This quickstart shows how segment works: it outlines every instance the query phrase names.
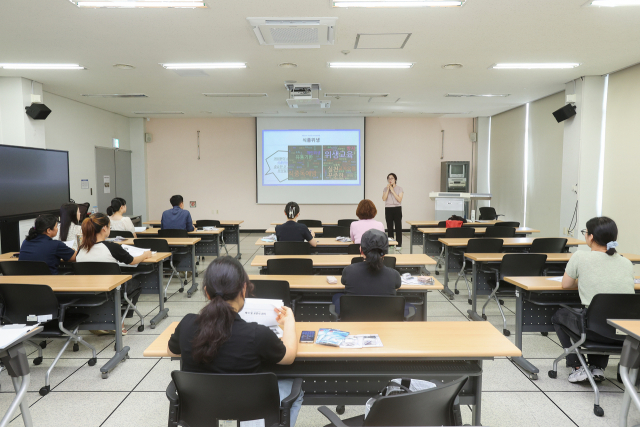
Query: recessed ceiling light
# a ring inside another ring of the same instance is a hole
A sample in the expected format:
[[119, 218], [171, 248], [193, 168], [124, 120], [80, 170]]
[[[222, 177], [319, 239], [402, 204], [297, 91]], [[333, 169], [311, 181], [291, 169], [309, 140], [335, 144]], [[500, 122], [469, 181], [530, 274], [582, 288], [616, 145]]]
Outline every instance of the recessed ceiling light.
[[334, 97], [337, 99], [344, 97], [355, 97], [374, 98], [372, 97], [381, 98], [388, 97], [389, 93], [325, 93], [324, 96], [327, 97]]
[[370, 114], [374, 114], [374, 111], [364, 111], [348, 110], [345, 110], [341, 111], [325, 111], [325, 114], [334, 115], [359, 115]]
[[298, 65], [294, 63], [289, 62], [286, 62], [278, 64], [279, 67], [284, 68], [297, 68]]
[[396, 63], [392, 62], [380, 62], [376, 63], [372, 62], [330, 62], [328, 64], [330, 68], [352, 68], [356, 69], [369, 68], [377, 69], [398, 68], [412, 68], [415, 63], [409, 62], [400, 62]]
[[125, 64], [114, 64], [113, 67], [116, 68], [124, 70], [128, 70], [136, 68], [135, 67], [131, 65]]
[[446, 115], [467, 114], [471, 114], [471, 112], [420, 112], [420, 114], [439, 115]]
[[232, 111], [228, 111], [229, 114], [238, 115], [273, 115], [278, 114], [278, 111]]
[[458, 63], [452, 63], [450, 64], [446, 64], [441, 67], [444, 69], [448, 69], [446, 70], [453, 69], [459, 69], [463, 67], [463, 65]]
[[449, 93], [444, 96], [449, 97], [507, 97], [511, 95], [509, 94], [467, 94], [453, 93]]
[[204, 96], [211, 97], [223, 97], [227, 98], [240, 97], [268, 97], [267, 93], [203, 93]]
[[640, 5], [640, 0], [595, 0], [589, 3], [592, 6], [609, 7], [624, 6], [636, 6]]
[[179, 114], [184, 114], [184, 112], [178, 111], [137, 111], [132, 113], [142, 115], [150, 115]]
[[165, 63], [161, 65], [166, 69], [174, 70], [189, 69], [219, 69], [242, 68], [246, 68], [246, 63]]
[[114, 98], [144, 98], [148, 97], [147, 95], [140, 93], [132, 93], [130, 94], [82, 94], [83, 97], [93, 97]]
[[577, 63], [499, 63], [492, 66], [491, 68], [496, 69], [569, 69], [578, 67], [581, 64]]
[[308, 112], [306, 111], [298, 111], [296, 113], [301, 114], [305, 114]]
[[154, 0], [156, 1], [144, 0], [138, 1], [132, 0], [128, 1], [110, 0], [90, 0], [80, 1], [72, 0], [70, 1], [79, 7], [94, 8], [204, 8], [206, 6], [203, 0]]
[[462, 6], [465, 2], [465, 0], [456, 0], [454, 1], [448, 0], [371, 0], [332, 0], [333, 7], [385, 7], [389, 8], [400, 7], [457, 7]]
[[24, 63], [0, 63], [0, 68], [7, 69], [12, 69], [19, 70], [17, 69], [32, 70], [46, 69], [51, 70], [81, 70], [86, 68], [77, 64], [40, 64], [30, 63], [32, 64]]

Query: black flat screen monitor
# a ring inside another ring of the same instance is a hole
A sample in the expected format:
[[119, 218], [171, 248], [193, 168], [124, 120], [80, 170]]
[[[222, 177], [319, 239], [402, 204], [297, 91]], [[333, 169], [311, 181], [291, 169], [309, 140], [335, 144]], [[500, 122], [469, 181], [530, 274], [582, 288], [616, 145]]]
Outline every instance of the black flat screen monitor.
[[68, 151], [63, 151], [0, 145], [0, 218], [10, 218], [31, 217], [41, 214], [59, 210], [61, 205], [68, 202], [70, 198], [69, 171]]

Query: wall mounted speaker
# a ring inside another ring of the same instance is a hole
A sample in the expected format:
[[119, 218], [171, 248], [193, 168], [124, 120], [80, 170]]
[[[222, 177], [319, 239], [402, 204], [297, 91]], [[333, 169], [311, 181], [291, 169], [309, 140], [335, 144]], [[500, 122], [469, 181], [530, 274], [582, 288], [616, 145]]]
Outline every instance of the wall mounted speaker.
[[45, 120], [51, 112], [51, 111], [46, 105], [38, 103], [33, 103], [29, 106], [25, 107], [27, 115], [31, 118], [35, 120]]
[[558, 123], [559, 123], [572, 117], [576, 115], [576, 108], [573, 104], [568, 104], [552, 113], [553, 114]]

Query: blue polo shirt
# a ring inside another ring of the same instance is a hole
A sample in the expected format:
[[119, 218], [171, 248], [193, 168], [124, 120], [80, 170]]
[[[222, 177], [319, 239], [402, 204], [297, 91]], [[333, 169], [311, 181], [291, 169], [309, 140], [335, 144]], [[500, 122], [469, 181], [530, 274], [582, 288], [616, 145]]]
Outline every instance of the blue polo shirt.
[[194, 231], [193, 221], [189, 212], [185, 210], [180, 208], [179, 206], [176, 206], [171, 209], [164, 211], [162, 215], [161, 222], [161, 229], [177, 229], [189, 231]]
[[61, 259], [68, 262], [73, 256], [75, 251], [62, 242], [51, 238], [45, 234], [41, 234], [31, 240], [24, 240], [20, 250], [19, 257], [19, 261], [44, 261], [49, 267], [52, 274], [58, 274], [58, 268]]

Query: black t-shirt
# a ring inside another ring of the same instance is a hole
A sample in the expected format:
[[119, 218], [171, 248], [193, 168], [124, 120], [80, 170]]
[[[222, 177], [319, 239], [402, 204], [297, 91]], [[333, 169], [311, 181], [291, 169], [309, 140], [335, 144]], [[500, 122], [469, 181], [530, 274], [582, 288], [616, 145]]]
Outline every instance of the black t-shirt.
[[384, 266], [379, 272], [372, 272], [368, 267], [365, 261], [347, 266], [343, 271], [341, 281], [345, 286], [345, 294], [366, 295], [395, 295], [397, 290], [401, 285], [401, 277], [397, 270]]
[[311, 241], [313, 238], [310, 231], [306, 225], [299, 223], [295, 221], [288, 221], [280, 225], [276, 226], [275, 231], [276, 231], [277, 241], [282, 242], [282, 241], [299, 242], [306, 240], [307, 241]]
[[181, 367], [182, 371], [213, 373], [260, 373], [262, 364], [274, 364], [280, 362], [286, 354], [286, 348], [281, 340], [268, 327], [254, 323], [247, 323], [236, 313], [230, 338], [220, 346], [213, 361], [208, 364], [197, 363], [192, 356], [192, 341], [197, 331], [196, 314], [187, 314], [181, 321], [172, 335], [168, 344], [170, 351], [176, 354], [181, 354], [182, 363]]

